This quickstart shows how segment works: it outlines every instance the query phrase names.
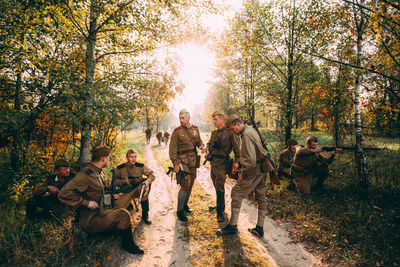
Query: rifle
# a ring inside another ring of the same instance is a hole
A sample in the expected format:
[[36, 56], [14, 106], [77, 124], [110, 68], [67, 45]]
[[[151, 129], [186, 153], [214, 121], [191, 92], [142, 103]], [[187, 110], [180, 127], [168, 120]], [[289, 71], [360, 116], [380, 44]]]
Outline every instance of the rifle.
[[[181, 169], [176, 174], [177, 184], [179, 184], [182, 178], [183, 179], [186, 175], [190, 175], [194, 176], [196, 174], [189, 172], [187, 172]], [[174, 171], [174, 167], [168, 167], [168, 171], [165, 173], [168, 175]], [[172, 181], [172, 173], [171, 175], [171, 183]]]
[[276, 166], [272, 159], [268, 148], [266, 143], [265, 143], [264, 139], [259, 130], [253, 118], [250, 113], [249, 116], [251, 120], [253, 126], [257, 132], [259, 136], [263, 147], [268, 153], [268, 159], [274, 169], [270, 172], [271, 182], [272, 185], [280, 185], [280, 181], [276, 172]]
[[[351, 147], [345, 146], [335, 147], [325, 146], [321, 148], [323, 150], [327, 152], [335, 151], [337, 147], [338, 148], [339, 148], [343, 150], [344, 151], [353, 151], [357, 148], [355, 147]], [[370, 147], [364, 147], [363, 150], [382, 150], [382, 148]]]
[[139, 198], [138, 203], [141, 204], [145, 189], [146, 186], [143, 182], [142, 184]]
[[208, 156], [206, 156], [203, 162], [203, 165], [205, 165], [207, 161], [211, 161], [212, 156], [210, 155], [212, 154], [208, 154]]
[[52, 210], [49, 210], [49, 214], [62, 226], [68, 233], [68, 230], [60, 220], [60, 219], [55, 216]]
[[78, 223], [80, 214], [80, 210], [79, 207], [76, 211], [74, 219], [72, 225], [72, 233], [71, 238], [69, 244], [69, 248], [71, 252], [73, 251], [75, 239], [76, 233], [76, 224]]

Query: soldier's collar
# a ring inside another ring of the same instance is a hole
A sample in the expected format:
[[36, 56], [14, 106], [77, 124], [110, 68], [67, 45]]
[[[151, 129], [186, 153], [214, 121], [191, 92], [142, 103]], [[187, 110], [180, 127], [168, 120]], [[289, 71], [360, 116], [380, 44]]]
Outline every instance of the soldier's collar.
[[94, 165], [90, 163], [89, 162], [90, 168], [92, 168], [96, 173], [100, 174], [102, 170], [102, 169], [97, 167]]

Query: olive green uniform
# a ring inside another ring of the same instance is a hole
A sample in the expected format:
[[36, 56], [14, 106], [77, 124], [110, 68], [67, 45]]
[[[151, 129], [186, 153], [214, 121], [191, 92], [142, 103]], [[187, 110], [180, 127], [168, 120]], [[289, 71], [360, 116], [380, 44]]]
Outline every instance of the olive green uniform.
[[[266, 174], [273, 170], [273, 167], [267, 159], [268, 153], [262, 146], [260, 138], [256, 130], [252, 127], [244, 125], [240, 133], [241, 139], [241, 153], [243, 160], [243, 164], [242, 179], [234, 185], [231, 191], [231, 217], [229, 225], [236, 226], [238, 221], [242, 200], [246, 197], [253, 191], [255, 192], [255, 196], [258, 206], [258, 215], [257, 226], [263, 227], [266, 208], [267, 208], [266, 197], [267, 186], [266, 179]], [[264, 159], [266, 165], [264, 171], [261, 170], [261, 164]]]
[[[122, 230], [130, 228], [131, 224], [129, 212], [125, 209], [113, 209], [109, 206], [104, 206], [101, 204], [103, 196], [103, 187], [106, 194], [111, 193], [111, 182], [107, 177], [103, 170], [91, 164], [90, 164], [76, 175], [73, 180], [72, 180], [62, 188], [58, 195], [60, 201], [67, 205], [80, 208], [79, 224], [85, 232], [92, 233], [97, 233], [115, 229]], [[90, 210], [88, 207], [89, 201], [94, 201], [98, 203], [101, 208], [94, 210]]]
[[291, 175], [292, 171], [291, 170], [294, 160], [295, 151], [289, 148], [287, 148], [281, 152], [278, 159], [278, 175], [280, 176], [282, 175], [288, 178], [289, 178], [293, 175]]
[[328, 165], [332, 163], [336, 154], [332, 152], [328, 159], [319, 153], [316, 153], [311, 149], [307, 147], [297, 147], [294, 159], [293, 175], [299, 192], [305, 194], [309, 194], [311, 190], [311, 186], [313, 177], [317, 177], [317, 187], [320, 187], [324, 181], [329, 175], [329, 170]]
[[149, 183], [149, 187], [144, 192], [141, 203], [142, 209], [142, 218], [147, 221], [149, 209], [149, 203], [148, 199], [150, 192], [151, 187], [151, 183], [156, 179], [152, 170], [143, 164], [137, 162], [132, 165], [127, 162], [118, 166], [115, 171], [115, 183], [117, 187], [121, 187], [126, 184], [122, 180], [128, 179], [132, 179], [131, 184], [136, 187], [131, 191], [123, 194], [119, 199], [114, 201], [114, 208], [127, 208], [132, 200], [140, 197], [141, 185], [146, 179], [142, 176], [146, 176]]
[[173, 132], [170, 139], [169, 152], [169, 156], [174, 166], [182, 166], [183, 170], [195, 174], [193, 175], [187, 175], [182, 179], [180, 181], [180, 190], [178, 194], [178, 211], [183, 210], [187, 205], [194, 182], [196, 175], [196, 170], [199, 166], [199, 159], [197, 153], [196, 147], [199, 148], [203, 146], [203, 143], [201, 139], [199, 130], [197, 126], [192, 125], [188, 127], [182, 126], [177, 127]]
[[[28, 199], [26, 205], [26, 214], [29, 219], [33, 219], [37, 216], [44, 217], [48, 216], [49, 211], [54, 207], [58, 206], [61, 204], [58, 199], [56, 194], [52, 194], [47, 186], [54, 186], [60, 190], [66, 184], [75, 176], [76, 173], [70, 172], [69, 176], [65, 177], [60, 176], [55, 174], [53, 174], [47, 177], [46, 180], [34, 187], [32, 198]], [[42, 209], [42, 211], [38, 211], [38, 208]]]

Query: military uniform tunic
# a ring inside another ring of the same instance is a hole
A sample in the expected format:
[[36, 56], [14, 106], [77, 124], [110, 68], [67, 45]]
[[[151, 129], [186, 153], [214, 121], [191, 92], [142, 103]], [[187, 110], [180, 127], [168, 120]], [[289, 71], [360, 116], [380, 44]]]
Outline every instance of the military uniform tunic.
[[62, 188], [58, 195], [60, 201], [67, 205], [80, 208], [79, 224], [85, 232], [92, 233], [96, 233], [115, 229], [122, 230], [131, 226], [131, 224], [129, 212], [125, 209], [113, 209], [109, 208], [92, 210], [88, 208], [89, 201], [94, 201], [101, 205], [103, 194], [102, 184], [103, 184], [105, 193], [111, 193], [111, 182], [107, 177], [103, 170], [91, 164], [90, 164], [76, 175], [73, 180], [72, 180]]
[[256, 199], [258, 206], [258, 225], [262, 226], [264, 220], [266, 207], [266, 193], [267, 189], [266, 178], [266, 173], [267, 173], [274, 169], [268, 160], [267, 165], [267, 169], [263, 172], [261, 169], [261, 160], [267, 157], [268, 153], [262, 146], [260, 138], [254, 128], [244, 125], [240, 133], [241, 137], [241, 152], [243, 160], [243, 166], [242, 179], [237, 182], [233, 187], [231, 191], [231, 225], [236, 225], [238, 218], [241, 205], [242, 199], [246, 197], [254, 190]]
[[226, 163], [232, 150], [234, 151], [234, 162], [239, 163], [241, 155], [240, 154], [240, 146], [239, 142], [238, 137], [233, 134], [226, 128], [219, 129], [212, 131], [211, 135], [210, 140], [207, 145], [208, 150], [211, 156], [211, 176], [215, 189], [218, 191], [224, 192], [224, 186], [226, 179]]
[[289, 177], [291, 176], [291, 168], [293, 164], [294, 160], [295, 151], [288, 148], [285, 148], [280, 154], [278, 160], [278, 171], [284, 174], [284, 176]]
[[181, 165], [184, 171], [190, 172], [194, 174], [194, 178], [192, 175], [188, 175], [183, 179], [181, 179], [180, 184], [181, 188], [186, 191], [190, 191], [193, 185], [196, 175], [196, 162], [197, 154], [196, 147], [199, 148], [204, 145], [201, 139], [199, 130], [197, 126], [192, 125], [188, 127], [182, 126], [177, 127], [173, 132], [170, 139], [169, 151], [169, 155], [170, 159], [175, 167]]
[[[128, 193], [124, 193], [119, 199], [114, 201], [114, 207], [127, 208], [131, 200], [135, 199], [140, 197], [141, 186], [139, 185], [146, 180], [142, 176], [146, 176], [150, 185], [155, 179], [153, 171], [145, 165], [141, 163], [136, 162], [136, 163], [132, 165], [127, 162], [120, 165], [116, 167], [115, 174], [115, 183], [117, 187], [121, 187], [126, 184], [122, 180], [128, 179], [132, 179], [132, 184], [138, 185], [132, 191]], [[144, 201], [147, 200], [150, 192], [150, 186], [144, 193], [142, 200]]]
[[327, 158], [320, 154], [321, 153], [316, 153], [311, 149], [307, 147], [297, 147], [294, 159], [294, 163], [293, 174], [299, 193], [309, 194], [311, 190], [312, 178], [317, 177], [322, 183], [326, 178], [329, 174], [329, 170], [328, 165], [332, 163], [335, 157], [335, 153], [331, 153], [331, 155]]

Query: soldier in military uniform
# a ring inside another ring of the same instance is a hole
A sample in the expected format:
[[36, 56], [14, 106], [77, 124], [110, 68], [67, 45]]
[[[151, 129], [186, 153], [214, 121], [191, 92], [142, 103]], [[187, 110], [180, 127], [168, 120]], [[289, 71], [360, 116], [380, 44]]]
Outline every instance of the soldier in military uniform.
[[224, 222], [225, 198], [225, 184], [227, 171], [227, 167], [230, 169], [229, 163], [231, 150], [234, 150], [234, 162], [232, 168], [234, 172], [238, 171], [240, 156], [240, 147], [238, 137], [231, 133], [224, 125], [225, 119], [225, 114], [221, 111], [215, 111], [212, 115], [214, 125], [218, 129], [212, 131], [210, 139], [207, 145], [207, 157], [209, 158], [211, 165], [211, 177], [216, 193], [216, 200], [217, 218], [218, 222]]
[[318, 142], [317, 138], [314, 136], [309, 136], [306, 141], [306, 147], [297, 147], [294, 159], [293, 174], [296, 184], [299, 193], [310, 194], [312, 181], [313, 177], [317, 178], [316, 190], [322, 189], [322, 185], [325, 180], [329, 175], [329, 169], [328, 165], [332, 163], [334, 159], [336, 153], [343, 151], [339, 148], [336, 148], [336, 150], [332, 152], [330, 156], [326, 158], [319, 153], [325, 151], [320, 148], [317, 148]]
[[165, 144], [166, 147], [167, 145], [169, 140], [170, 134], [166, 131], [164, 131], [163, 137], [163, 141]]
[[[127, 162], [120, 165], [116, 167], [115, 174], [115, 183], [117, 187], [122, 187], [129, 184], [134, 185], [130, 192], [120, 193], [120, 198], [114, 201], [114, 208], [127, 208], [133, 199], [140, 197], [141, 188], [143, 183], [145, 185], [145, 189], [144, 194], [142, 198], [141, 204], [142, 210], [142, 220], [147, 224], [151, 224], [148, 214], [149, 210], [149, 202], [148, 198], [150, 192], [151, 184], [155, 179], [153, 171], [142, 163], [137, 163], [137, 154], [133, 149], [129, 149], [126, 154]], [[144, 175], [147, 177], [146, 179], [142, 176]]]
[[146, 139], [146, 144], [149, 144], [150, 142], [152, 130], [149, 128], [148, 127], [145, 131]]
[[163, 138], [163, 136], [162, 132], [158, 132], [156, 136], [156, 137], [158, 141], [158, 142], [160, 146]]
[[70, 168], [69, 164], [64, 160], [60, 159], [54, 162], [54, 174], [47, 177], [45, 181], [39, 184], [34, 188], [33, 192], [33, 196], [27, 200], [26, 207], [26, 215], [28, 219], [33, 220], [43, 218], [48, 218], [52, 209], [63, 205], [58, 200], [57, 196], [60, 189], [75, 176], [76, 173], [70, 172]]
[[184, 109], [179, 112], [179, 118], [181, 125], [174, 130], [171, 136], [169, 151], [169, 156], [174, 168], [174, 172], [177, 173], [180, 169], [187, 172], [193, 173], [195, 175], [187, 175], [179, 181], [180, 189], [178, 195], [177, 217], [182, 221], [187, 221], [188, 219], [184, 213], [191, 213], [191, 209], [188, 207], [188, 203], [194, 181], [196, 177], [196, 170], [200, 164], [200, 156], [197, 155], [197, 148], [200, 148], [205, 153], [205, 148], [200, 136], [200, 133], [198, 127], [190, 123], [190, 113]]
[[278, 161], [278, 175], [280, 179], [283, 176], [290, 179], [293, 179], [292, 172], [292, 167], [295, 153], [296, 147], [298, 143], [297, 141], [293, 139], [289, 139], [287, 142], [287, 148], [282, 151], [279, 156]]
[[100, 145], [95, 147], [92, 153], [92, 161], [84, 168], [67, 184], [60, 191], [58, 197], [60, 201], [70, 206], [79, 208], [79, 224], [84, 231], [90, 233], [98, 233], [110, 230], [118, 230], [122, 239], [122, 248], [127, 251], [133, 254], [143, 254], [144, 252], [134, 243], [132, 233], [130, 213], [125, 209], [121, 208], [116, 209], [111, 207], [111, 197], [118, 198], [118, 195], [112, 195], [111, 182], [105, 173], [102, 169], [106, 167], [110, 159], [110, 148]]
[[237, 115], [232, 115], [227, 118], [226, 125], [234, 134], [241, 136], [241, 153], [243, 160], [242, 172], [237, 182], [233, 187], [231, 191], [231, 216], [229, 224], [217, 232], [217, 234], [222, 235], [237, 234], [237, 226], [242, 200], [248, 196], [253, 191], [255, 192], [255, 196], [258, 206], [258, 220], [255, 228], [249, 229], [251, 233], [261, 237], [265, 234], [263, 229], [266, 207], [266, 193], [267, 189], [266, 174], [273, 170], [273, 168], [268, 159], [268, 153], [263, 147], [259, 136], [256, 130], [252, 127], [243, 124], [240, 120]]

